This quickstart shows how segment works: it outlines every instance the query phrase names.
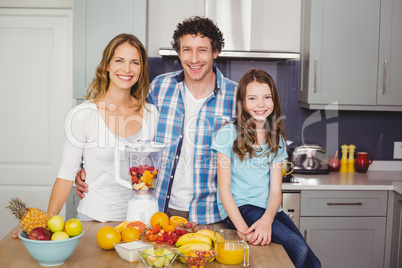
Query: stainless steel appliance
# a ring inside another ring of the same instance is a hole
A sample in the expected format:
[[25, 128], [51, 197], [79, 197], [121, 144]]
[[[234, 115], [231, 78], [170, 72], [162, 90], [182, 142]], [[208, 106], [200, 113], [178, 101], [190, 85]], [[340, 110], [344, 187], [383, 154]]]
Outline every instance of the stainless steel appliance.
[[295, 224], [299, 229], [300, 223], [300, 191], [285, 190], [283, 191], [282, 192], [282, 208], [283, 210]]
[[313, 144], [305, 144], [307, 145], [302, 145], [295, 147], [291, 153], [291, 159], [290, 159], [294, 166], [294, 170], [293, 173], [306, 174], [325, 174], [329, 172], [328, 161], [328, 156], [325, 150], [321, 147], [317, 145]]

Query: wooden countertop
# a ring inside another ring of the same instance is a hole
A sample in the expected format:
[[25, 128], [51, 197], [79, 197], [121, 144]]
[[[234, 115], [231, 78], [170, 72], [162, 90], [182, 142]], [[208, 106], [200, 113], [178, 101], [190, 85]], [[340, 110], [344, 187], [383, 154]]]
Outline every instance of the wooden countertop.
[[[119, 223], [110, 222], [106, 223], [92, 222], [82, 222], [85, 232], [74, 252], [61, 267], [124, 267], [141, 268], [146, 266], [141, 261], [134, 263], [129, 263], [120, 258], [115, 250], [104, 251], [97, 245], [96, 238], [97, 231], [103, 226], [115, 226]], [[21, 240], [12, 238], [11, 234], [16, 231], [21, 229], [18, 225], [0, 241], [0, 267], [11, 267], [15, 268], [22, 267], [43, 267], [34, 259], [33, 259], [25, 248]], [[272, 243], [265, 246], [254, 246], [250, 245], [250, 267], [255, 268], [268, 268], [273, 267], [281, 268], [294, 267], [286, 252], [282, 246], [278, 244]], [[225, 267], [223, 268], [244, 267], [241, 265], [223, 265], [213, 260], [207, 267], [212, 268]], [[176, 260], [171, 268], [186, 268], [187, 264], [180, 263]], [[208, 226], [214, 230], [224, 228], [220, 223]]]

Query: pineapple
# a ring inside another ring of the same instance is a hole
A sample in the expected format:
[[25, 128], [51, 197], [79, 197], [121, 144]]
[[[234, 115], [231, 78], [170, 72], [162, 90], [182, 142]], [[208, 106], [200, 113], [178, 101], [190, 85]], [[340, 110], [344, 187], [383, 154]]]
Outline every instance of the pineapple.
[[37, 208], [28, 208], [27, 205], [18, 198], [12, 198], [10, 202], [8, 207], [11, 211], [16, 217], [16, 218], [20, 220], [20, 225], [23, 229], [28, 235], [34, 228], [38, 227], [42, 227], [47, 228], [47, 223], [48, 217], [47, 213]]

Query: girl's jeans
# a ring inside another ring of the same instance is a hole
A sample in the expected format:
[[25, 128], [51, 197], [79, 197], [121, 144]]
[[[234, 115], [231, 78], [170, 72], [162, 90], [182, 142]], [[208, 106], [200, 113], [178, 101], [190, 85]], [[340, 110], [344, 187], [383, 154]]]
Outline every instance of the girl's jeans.
[[[299, 231], [291, 219], [282, 211], [277, 213], [272, 224], [272, 236], [271, 241], [275, 243], [280, 244], [283, 246], [296, 268], [304, 268], [302, 267], [312, 268], [321, 267], [321, 264], [319, 260], [312, 251]], [[249, 227], [262, 217], [265, 212], [265, 209], [251, 205], [244, 205], [239, 207], [240, 213]], [[224, 218], [225, 226], [230, 229], [236, 229], [229, 217]]]

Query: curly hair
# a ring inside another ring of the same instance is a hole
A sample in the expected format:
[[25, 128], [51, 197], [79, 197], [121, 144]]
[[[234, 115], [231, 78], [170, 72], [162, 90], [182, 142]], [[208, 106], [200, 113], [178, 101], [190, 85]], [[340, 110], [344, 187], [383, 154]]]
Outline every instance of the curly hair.
[[198, 34], [204, 37], [210, 38], [213, 52], [219, 51], [217, 52], [220, 53], [224, 46], [224, 39], [222, 33], [213, 21], [205, 17], [194, 16], [185, 20], [181, 23], [177, 24], [176, 30], [174, 32], [173, 36], [173, 40], [171, 43], [173, 49], [178, 53], [180, 49], [180, 41], [181, 37], [188, 34], [192, 35], [196, 35]]
[[130, 92], [133, 97], [140, 101], [141, 105], [140, 107], [144, 107], [149, 89], [148, 62], [147, 52], [146, 52], [145, 48], [139, 39], [135, 36], [131, 34], [122, 33], [113, 38], [104, 49], [102, 59], [96, 70], [95, 76], [88, 88], [86, 99], [90, 99], [95, 102], [105, 96], [110, 82], [110, 78], [107, 69], [111, 59], [117, 47], [125, 43], [128, 43], [137, 49], [140, 56], [141, 72], [139, 79], [133, 86]]
[[264, 71], [259, 69], [250, 69], [240, 79], [236, 95], [236, 118], [233, 124], [236, 126], [238, 135], [232, 146], [234, 154], [239, 157], [241, 161], [256, 156], [257, 150], [252, 146], [258, 143], [257, 141], [256, 126], [252, 121], [253, 117], [249, 113], [246, 108], [245, 100], [246, 98], [246, 89], [249, 84], [255, 81], [259, 83], [267, 84], [271, 90], [274, 107], [273, 111], [266, 120], [265, 125], [267, 131], [265, 141], [268, 146], [267, 156], [272, 153], [274, 154], [275, 158], [280, 147], [279, 144], [281, 138], [285, 139], [284, 127], [279, 97], [276, 85], [272, 77]]

